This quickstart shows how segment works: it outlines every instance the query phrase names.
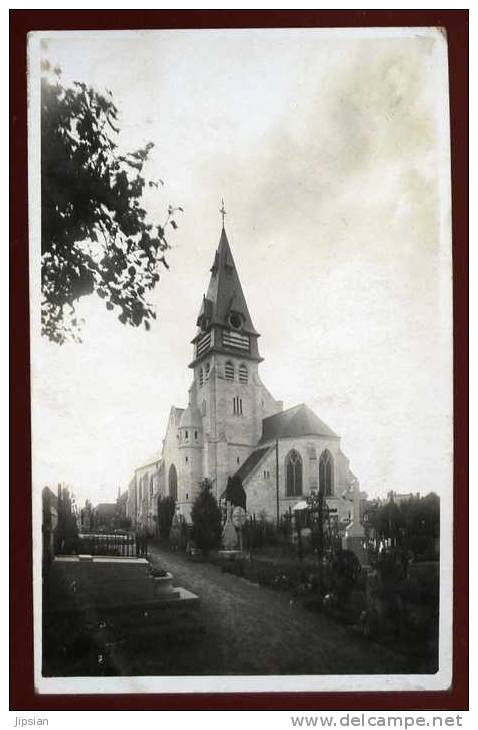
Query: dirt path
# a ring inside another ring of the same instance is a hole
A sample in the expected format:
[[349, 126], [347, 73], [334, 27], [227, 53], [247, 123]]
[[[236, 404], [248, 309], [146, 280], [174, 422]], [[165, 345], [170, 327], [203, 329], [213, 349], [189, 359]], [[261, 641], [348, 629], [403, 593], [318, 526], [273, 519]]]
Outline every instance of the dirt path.
[[181, 585], [197, 594], [201, 602], [200, 612], [205, 628], [204, 636], [177, 654], [178, 673], [211, 674], [310, 674], [399, 673], [412, 671], [406, 660], [388, 649], [364, 640], [349, 629], [320, 614], [307, 611], [293, 601], [289, 595], [258, 586], [242, 578], [221, 572], [219, 568], [207, 563], [190, 562], [182, 554], [163, 552], [154, 547], [151, 552], [151, 562], [172, 571], [175, 585]]

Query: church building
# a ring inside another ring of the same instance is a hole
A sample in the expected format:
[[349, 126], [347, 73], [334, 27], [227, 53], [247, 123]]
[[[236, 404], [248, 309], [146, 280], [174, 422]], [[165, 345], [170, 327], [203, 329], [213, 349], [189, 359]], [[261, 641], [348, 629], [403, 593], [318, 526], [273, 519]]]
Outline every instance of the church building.
[[192, 504], [204, 479], [209, 479], [217, 500], [222, 498], [229, 477], [237, 474], [241, 478], [247, 499], [247, 513], [273, 520], [292, 509], [298, 502], [319, 489], [325, 493], [330, 512], [346, 523], [352, 512], [351, 491], [356, 480], [340, 447], [340, 437], [304, 403], [284, 410], [282, 401], [275, 399], [261, 380], [259, 337], [248, 308], [223, 222], [219, 243], [213, 260], [209, 285], [201, 304], [193, 340], [193, 355], [189, 367], [193, 375], [186, 409], [172, 406], [161, 451], [136, 471], [129, 488], [129, 511], [134, 523], [148, 523], [156, 512], [158, 495], [170, 495], [175, 499], [178, 511], [189, 521]]

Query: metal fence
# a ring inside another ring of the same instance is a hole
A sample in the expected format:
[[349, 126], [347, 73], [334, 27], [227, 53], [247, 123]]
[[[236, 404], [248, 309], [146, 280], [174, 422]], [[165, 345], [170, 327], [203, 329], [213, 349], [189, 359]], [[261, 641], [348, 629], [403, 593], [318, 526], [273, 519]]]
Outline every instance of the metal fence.
[[145, 556], [147, 552], [147, 547], [143, 546], [133, 533], [127, 533], [125, 534], [80, 534], [78, 540], [77, 552], [82, 554], [127, 557], [135, 557], [140, 554]]

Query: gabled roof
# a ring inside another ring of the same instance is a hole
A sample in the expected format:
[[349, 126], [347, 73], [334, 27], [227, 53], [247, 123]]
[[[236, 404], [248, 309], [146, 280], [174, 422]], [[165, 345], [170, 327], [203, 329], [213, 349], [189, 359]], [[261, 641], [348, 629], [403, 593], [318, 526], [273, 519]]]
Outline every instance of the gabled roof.
[[251, 453], [245, 461], [236, 472], [234, 476], [239, 477], [243, 483], [252, 472], [258, 465], [261, 460], [269, 450], [271, 446], [268, 446], [257, 449]]
[[156, 463], [161, 461], [161, 453], [159, 452], [154, 453], [156, 454], [151, 455], [151, 457], [142, 462], [139, 466], [135, 468], [135, 471], [138, 471], [148, 466], [150, 466]]
[[203, 300], [198, 320], [199, 327], [204, 316], [208, 323], [229, 327], [228, 318], [231, 311], [239, 313], [242, 317], [242, 331], [254, 335], [258, 334], [253, 325], [242, 289], [239, 277], [224, 227], [223, 226], [218, 248], [216, 252], [211, 270], [211, 276], [206, 296]]
[[267, 418], [263, 419], [263, 430], [260, 444], [273, 440], [289, 437], [298, 437], [311, 435], [338, 438], [338, 437], [306, 404], [299, 404], [299, 405], [278, 413]]
[[194, 407], [190, 404], [183, 412], [181, 417], [180, 424], [180, 428], [201, 428], [202, 422], [201, 414], [198, 408]]

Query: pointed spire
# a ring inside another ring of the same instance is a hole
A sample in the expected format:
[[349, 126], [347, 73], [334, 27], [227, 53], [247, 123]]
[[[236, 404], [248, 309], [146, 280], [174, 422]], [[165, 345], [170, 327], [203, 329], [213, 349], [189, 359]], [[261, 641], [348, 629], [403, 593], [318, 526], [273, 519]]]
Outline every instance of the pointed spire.
[[227, 214], [224, 205], [224, 199], [222, 198], [221, 202], [223, 203], [219, 212], [221, 213], [222, 217], [222, 228], [224, 231], [225, 225], [225, 215]]
[[189, 367], [194, 368], [199, 360], [206, 357], [213, 351], [235, 355], [258, 362], [262, 361], [258, 348], [257, 340], [260, 335], [255, 329], [249, 312], [224, 226], [225, 207], [223, 199], [220, 211], [222, 218], [222, 226], [219, 243], [213, 261], [207, 294], [203, 298], [196, 324], [199, 329], [192, 341], [195, 347], [195, 358]]
[[[229, 329], [231, 325], [231, 314], [239, 324], [232, 325], [247, 334], [258, 335], [254, 327], [246, 302], [225, 229], [223, 224], [219, 244], [215, 254], [211, 270], [211, 276], [206, 296], [203, 300], [197, 323], [202, 328], [208, 325], [218, 325]], [[226, 214], [223, 203], [220, 213]]]

